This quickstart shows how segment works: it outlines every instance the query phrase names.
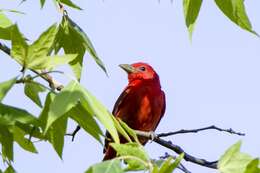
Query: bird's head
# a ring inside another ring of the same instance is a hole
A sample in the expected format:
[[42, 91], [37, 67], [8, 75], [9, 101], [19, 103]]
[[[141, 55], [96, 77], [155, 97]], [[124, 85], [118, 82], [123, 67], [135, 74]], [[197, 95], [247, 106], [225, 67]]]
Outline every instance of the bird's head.
[[155, 71], [149, 64], [141, 62], [137, 62], [139, 63], [130, 64], [132, 65], [126, 64], [121, 64], [119, 65], [122, 69], [126, 71], [128, 75], [128, 79], [130, 83], [131, 82], [137, 80], [154, 81], [159, 82], [159, 77]]

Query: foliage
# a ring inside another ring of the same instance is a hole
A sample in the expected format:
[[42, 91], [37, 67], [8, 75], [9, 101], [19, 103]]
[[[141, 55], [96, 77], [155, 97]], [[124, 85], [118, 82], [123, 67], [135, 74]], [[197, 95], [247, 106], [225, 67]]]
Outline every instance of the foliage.
[[[20, 64], [22, 69], [21, 73], [11, 79], [0, 83], [0, 134], [1, 154], [3, 161], [7, 163], [8, 167], [3, 171], [6, 173], [12, 173], [16, 171], [12, 166], [14, 155], [13, 147], [15, 141], [23, 150], [37, 154], [37, 149], [31, 140], [33, 138], [44, 141], [48, 141], [53, 147], [61, 159], [64, 145], [64, 136], [66, 132], [68, 119], [71, 119], [78, 123], [86, 132], [102, 144], [102, 138], [104, 135], [100, 127], [101, 124], [111, 135], [114, 142], [110, 145], [117, 151], [118, 155], [115, 159], [98, 163], [89, 167], [85, 173], [93, 173], [110, 172], [119, 173], [136, 170], [143, 170], [155, 173], [168, 173], [172, 172], [176, 169], [183, 158], [184, 154], [179, 155], [176, 159], [170, 157], [166, 159], [155, 162], [151, 160], [148, 154], [140, 143], [134, 130], [130, 128], [123, 122], [114, 118], [101, 102], [79, 83], [81, 76], [82, 66], [84, 57], [87, 51], [102, 70], [106, 73], [106, 69], [89, 38], [85, 32], [69, 16], [63, 6], [65, 5], [78, 10], [82, 9], [70, 0], [53, 0], [54, 4], [58, 6], [63, 12], [62, 21], [58, 24], [53, 24], [36, 39], [32, 44], [28, 44], [26, 36], [20, 32], [18, 25], [13, 23], [6, 15], [4, 10], [0, 10], [0, 40], [4, 40], [10, 42], [12, 46], [10, 53], [10, 57]], [[260, 172], [259, 163], [259, 159], [255, 159], [250, 156], [239, 151], [241, 143], [239, 142], [231, 147], [221, 158], [218, 167], [219, 171], [223, 173], [255, 173]], [[252, 28], [251, 24], [247, 16], [243, 0], [233, 0], [227, 1], [215, 0], [217, 7], [233, 22], [240, 27], [252, 33], [257, 34]], [[58, 66], [67, 64], [71, 67], [77, 80], [73, 80], [58, 93], [53, 87], [46, 86], [37, 78], [46, 78], [45, 72], [51, 73]], [[4, 99], [8, 93], [16, 85], [23, 85], [25, 95], [35, 103], [41, 110], [40, 115], [33, 115], [27, 110], [10, 105], [4, 104]], [[199, 12], [203, 2], [202, 0], [183, 0], [183, 5], [185, 21], [191, 38]], [[130, 143], [123, 144], [119, 144], [119, 133]], [[41, 93], [46, 93], [44, 105], [39, 95]], [[45, 6], [45, 0], [40, 0], [40, 4], [42, 8]], [[9, 12], [22, 13], [15, 10], [9, 10]]]

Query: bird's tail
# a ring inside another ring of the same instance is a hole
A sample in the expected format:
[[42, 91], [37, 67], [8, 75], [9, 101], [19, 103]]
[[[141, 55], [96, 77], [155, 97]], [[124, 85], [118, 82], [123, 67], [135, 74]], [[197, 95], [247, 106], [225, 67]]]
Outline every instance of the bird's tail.
[[105, 152], [105, 154], [103, 160], [103, 161], [113, 159], [115, 156], [116, 158], [116, 151], [111, 147], [109, 145]]

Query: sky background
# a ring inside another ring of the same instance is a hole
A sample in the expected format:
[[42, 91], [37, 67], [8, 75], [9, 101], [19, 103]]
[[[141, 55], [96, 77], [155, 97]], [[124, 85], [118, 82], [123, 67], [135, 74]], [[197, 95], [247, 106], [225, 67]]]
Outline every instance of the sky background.
[[[172, 1], [142, 0], [108, 0], [86, 1], [75, 0], [73, 1], [85, 10], [79, 11], [67, 8], [70, 17], [81, 26], [90, 38], [98, 54], [108, 69], [109, 76], [108, 78], [89, 56], [85, 55], [82, 84], [90, 91], [112, 111], [114, 103], [127, 83], [126, 74], [117, 65], [123, 63], [146, 62], [152, 65], [160, 76], [162, 87], [166, 94], [167, 107], [165, 115], [158, 127], [157, 132], [167, 132], [182, 129], [190, 129], [202, 127], [214, 124], [223, 128], [229, 128], [246, 133], [246, 137], [241, 137], [214, 131], [202, 132], [198, 134], [185, 134], [167, 138], [181, 146], [188, 154], [214, 161], [219, 158], [227, 148], [239, 140], [243, 140], [242, 151], [249, 153], [253, 156], [260, 156], [260, 141], [259, 137], [260, 125], [260, 82], [259, 78], [260, 70], [259, 38], [241, 29], [227, 19], [216, 6], [213, 0], [203, 1], [202, 6], [191, 43], [186, 29], [183, 14], [182, 1]], [[40, 142], [36, 144], [39, 154], [32, 154], [22, 150], [16, 145], [15, 150], [15, 168], [20, 173], [43, 173], [50, 172], [57, 173], [84, 172], [90, 165], [100, 161], [103, 157], [102, 146], [96, 141], [83, 131], [80, 131], [72, 143], [70, 137], [66, 137], [62, 161], [57, 155], [50, 144]], [[50, 25], [61, 20], [61, 15], [50, 0], [46, 1], [46, 6], [40, 11], [39, 0], [32, 0], [18, 6], [19, 1], [15, 0], [10, 1], [0, 0], [0, 8], [17, 9], [26, 12], [27, 15], [7, 14], [13, 21], [18, 23], [21, 31], [32, 41], [36, 39], [42, 31], [46, 30]], [[17, 85], [5, 98], [4, 103], [26, 108], [37, 115], [40, 111], [31, 101], [23, 95], [23, 85]], [[20, 66], [0, 51], [1, 62], [0, 75], [0, 81], [5, 81], [19, 74]], [[260, 1], [254, 0], [244, 2], [254, 30], [260, 33], [259, 11]], [[145, 147], [152, 158], [157, 158], [167, 152], [174, 153], [154, 143], [148, 143]], [[216, 173], [216, 171], [183, 161], [187, 168], [194, 173]], [[75, 127], [76, 123], [70, 122], [68, 130], [72, 131]], [[60, 68], [70, 75], [71, 71], [67, 66]], [[57, 75], [58, 80], [68, 82], [67, 78]]]

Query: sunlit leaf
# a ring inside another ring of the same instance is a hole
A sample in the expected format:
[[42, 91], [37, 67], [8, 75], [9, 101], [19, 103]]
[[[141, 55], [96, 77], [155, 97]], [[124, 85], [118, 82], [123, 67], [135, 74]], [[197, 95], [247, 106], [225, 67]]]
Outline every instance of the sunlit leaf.
[[[16, 173], [15, 169], [10, 165], [8, 167], [4, 172], [5, 173]], [[1, 172], [1, 171], [0, 170], [0, 172]]]
[[137, 143], [130, 143], [122, 144], [110, 143], [110, 144], [117, 152], [120, 156], [132, 156], [137, 158], [139, 159], [128, 158], [130, 159], [125, 159], [128, 165], [128, 169], [131, 170], [142, 170], [146, 168], [146, 165], [143, 164], [149, 161], [149, 157], [145, 150], [144, 150], [143, 146]]
[[117, 130], [114, 125], [114, 123], [112, 117], [113, 116], [102, 103], [87, 90], [83, 87], [77, 83], [79, 90], [82, 94], [81, 95], [81, 104], [86, 108], [84, 109], [90, 110], [88, 111], [94, 114], [95, 116], [108, 131], [111, 135], [113, 139], [116, 143], [119, 143], [119, 139], [118, 135]]
[[113, 119], [114, 124], [117, 130], [128, 142], [132, 142], [131, 138], [129, 136], [122, 126], [120, 124], [118, 120], [113, 116], [111, 116]]
[[221, 173], [244, 173], [247, 166], [253, 159], [250, 155], [243, 153], [240, 152], [241, 142], [242, 141], [239, 141], [228, 149], [223, 156], [222, 155], [218, 163], [218, 168]]
[[65, 4], [70, 7], [80, 10], [82, 10], [80, 7], [75, 4], [70, 0], [58, 0], [62, 3]]
[[259, 158], [255, 158], [257, 159], [254, 159], [248, 164], [244, 173], [260, 173], [260, 169]]
[[121, 167], [120, 161], [115, 159], [107, 161], [106, 161], [90, 166], [87, 171], [84, 172], [86, 173], [122, 173], [124, 172], [122, 168]]
[[47, 29], [47, 30], [43, 32], [37, 40], [31, 45], [30, 45], [28, 49], [27, 62], [29, 68], [32, 68], [34, 61], [38, 61], [36, 60], [43, 57], [46, 57], [49, 53], [54, 41], [56, 35], [57, 29], [57, 25], [55, 24], [51, 26]]
[[[64, 116], [58, 119], [54, 122], [51, 125], [45, 135], [50, 142], [61, 159], [62, 157], [62, 155], [64, 143], [64, 136], [66, 132], [67, 124], [67, 115], [64, 115]], [[44, 107], [40, 115], [39, 120], [40, 123], [42, 128], [46, 131], [46, 127], [48, 119], [48, 114], [50, 110], [50, 106], [54, 100], [55, 99], [55, 95], [54, 94], [50, 92], [47, 96], [45, 102]]]
[[192, 35], [194, 28], [196, 20], [199, 14], [200, 9], [202, 2], [202, 0], [183, 0], [183, 5], [185, 20], [187, 28], [188, 28], [190, 39], [192, 38]]
[[35, 103], [40, 107], [42, 107], [42, 105], [39, 95], [40, 92], [44, 92], [45, 90], [46, 89], [39, 84], [35, 82], [32, 81], [30, 82], [25, 83], [24, 91], [27, 97], [28, 97]]
[[83, 58], [86, 51], [91, 55], [99, 66], [106, 72], [105, 66], [98, 56], [90, 40], [84, 31], [74, 22], [67, 16], [64, 16], [62, 22], [59, 27], [58, 33], [56, 37], [55, 46], [55, 51], [58, 52], [62, 47], [66, 54], [76, 54], [78, 55], [76, 59], [74, 61], [70, 62], [70, 64], [78, 80], [80, 80], [82, 68]]
[[4, 14], [0, 12], [0, 27], [4, 28], [8, 27], [12, 25], [12, 23]]
[[2, 157], [4, 160], [9, 159], [7, 160], [12, 161], [13, 159], [13, 136], [5, 126], [0, 126], [0, 142], [2, 145], [2, 154], [1, 152]]
[[62, 117], [64, 115], [80, 102], [84, 108], [86, 110], [92, 115], [94, 115], [105, 127], [109, 132], [117, 144], [119, 142], [119, 138], [110, 113], [109, 112], [95, 97], [77, 82], [76, 81], [72, 81], [56, 96], [50, 106], [50, 107], [47, 120], [47, 124], [45, 130], [45, 132], [47, 132], [49, 127], [58, 119]]
[[80, 92], [76, 90], [77, 88], [77, 84], [76, 82], [72, 82], [66, 86], [57, 96], [55, 96], [54, 100], [51, 102], [49, 110], [47, 122], [45, 131], [46, 133], [48, 129], [56, 120], [60, 118], [73, 108], [78, 102], [80, 100], [81, 94]]
[[42, 57], [35, 59], [32, 63], [31, 62], [29, 67], [32, 69], [38, 70], [43, 69], [51, 70], [57, 67], [58, 66], [66, 64], [70, 64], [68, 63], [72, 61], [77, 57], [77, 54], [67, 54], [65, 55], [57, 55]]
[[16, 81], [17, 77], [11, 79], [10, 80], [6, 81], [0, 83], [0, 102], [1, 102], [11, 88], [12, 88]]
[[171, 157], [170, 157], [164, 162], [163, 163], [159, 170], [159, 173], [172, 173], [177, 167], [180, 163], [184, 156], [183, 152], [182, 154], [181, 154], [173, 161], [172, 162], [173, 158]]
[[37, 151], [33, 143], [28, 139], [24, 137], [26, 134], [23, 130], [16, 126], [13, 126], [11, 129], [12, 134], [13, 132], [14, 141], [16, 141], [19, 145], [20, 146], [24, 149], [28, 151], [33, 153], [37, 153]]
[[99, 126], [93, 116], [95, 116], [92, 114], [87, 110], [80, 104], [77, 104], [68, 114], [71, 118], [77, 122], [81, 127], [98, 141], [102, 144], [102, 140], [101, 140], [100, 136], [104, 136]]
[[252, 27], [246, 12], [244, 4], [244, 0], [215, 0], [215, 2], [220, 10], [232, 21], [243, 29], [247, 30], [248, 31], [257, 35], [257, 33], [256, 32], [252, 30]]
[[137, 135], [134, 130], [129, 127], [126, 123], [119, 119], [120, 124], [128, 134], [132, 137], [134, 137], [132, 138], [136, 141], [134, 142], [140, 143], [138, 138]]
[[[30, 124], [37, 125], [38, 123], [37, 119], [31, 114], [27, 111], [22, 109], [7, 105], [0, 103], [0, 124], [5, 125], [13, 125], [17, 122], [15, 121], [25, 124]], [[2, 122], [8, 123], [6, 124], [2, 124]]]
[[53, 146], [55, 150], [61, 159], [62, 157], [64, 142], [64, 136], [66, 132], [67, 126], [67, 116], [63, 116], [63, 117], [54, 122], [52, 126], [48, 132], [48, 136], [49, 140]]
[[13, 58], [20, 64], [24, 67], [27, 67], [28, 63], [26, 60], [28, 51], [28, 45], [25, 40], [23, 36], [20, 32], [16, 24], [12, 28], [11, 37], [12, 45], [11, 54], [12, 58]]

